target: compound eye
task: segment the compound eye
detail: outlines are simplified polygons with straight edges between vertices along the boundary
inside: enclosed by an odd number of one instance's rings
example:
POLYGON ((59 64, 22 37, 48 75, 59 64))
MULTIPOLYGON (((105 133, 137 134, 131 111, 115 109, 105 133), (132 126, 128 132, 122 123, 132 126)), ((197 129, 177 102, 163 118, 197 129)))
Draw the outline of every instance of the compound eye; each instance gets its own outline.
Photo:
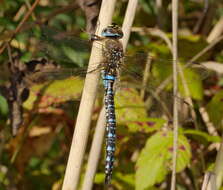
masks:
POLYGON ((104 37, 117 38, 118 38, 118 39, 123 37, 123 32, 121 31, 115 31, 111 29, 105 29, 103 30, 101 35, 104 37))

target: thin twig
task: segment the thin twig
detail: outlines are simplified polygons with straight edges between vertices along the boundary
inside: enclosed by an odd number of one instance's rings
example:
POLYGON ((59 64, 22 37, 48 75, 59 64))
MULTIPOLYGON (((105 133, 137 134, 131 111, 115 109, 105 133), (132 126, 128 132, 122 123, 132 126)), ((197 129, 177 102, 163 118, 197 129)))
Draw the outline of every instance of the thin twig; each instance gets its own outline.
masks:
MULTIPOLYGON (((79 110, 77 118, 76 123, 75 129, 72 141, 69 157, 66 169, 62 190, 68 190, 68 189, 72 190, 77 189, 77 187, 81 170, 82 163, 85 151, 88 137, 90 124, 96 95, 99 77, 99 72, 92 72, 87 74, 86 78, 79 110)), ((108 1, 107 0, 103 0, 101 6, 98 23, 100 23, 96 31, 96 35, 99 35, 103 28, 104 28, 111 22, 116 0, 112 0, 108 1)), ((100 55, 100 48, 96 47, 94 42, 89 63, 89 68, 96 63, 100 63, 102 56, 94 56, 95 54, 100 55)))
MULTIPOLYGON (((182 69, 181 65, 178 64, 178 70, 180 78, 181 79, 183 88, 185 93, 186 101, 189 105, 189 110, 190 108, 191 115, 195 123, 195 128, 198 129, 197 118, 194 108, 194 106, 191 96, 190 91, 188 85, 186 81, 186 79, 184 75, 183 68, 182 69)), ((201 156, 200 154, 201 158, 202 160, 203 158, 202 154, 201 156)))
POLYGON ((212 61, 208 61, 206 62, 202 62, 201 65, 202 65, 206 68, 210 70, 214 71, 218 74, 221 74, 222 76, 223 72, 223 64, 219 62, 212 61))
POLYGON ((172 23, 173 47, 173 127, 174 129, 173 134, 174 132, 173 139, 173 154, 172 161, 173 159, 172 169, 171 186, 171 190, 175 190, 176 188, 176 172, 177 162, 178 142, 178 102, 177 98, 178 88, 177 74, 178 54, 178 9, 178 0, 172 0, 172 23))
POLYGON ((220 18, 220 19, 214 27, 207 38, 207 42, 211 43, 211 42, 221 35, 222 35, 223 31, 223 17, 220 18))
POLYGON ((27 21, 29 17, 32 13, 35 8, 38 4, 40 0, 35 0, 35 1, 32 5, 31 7, 23 18, 22 20, 16 28, 13 34, 10 39, 10 40, 5 43, 4 44, 0 50, 0 54, 2 54, 2 53, 5 49, 7 45, 5 44, 7 43, 11 44, 10 43, 14 37, 20 30, 25 22, 27 21))
POLYGON ((202 24, 203 24, 208 12, 209 2, 209 0, 204 0, 204 6, 203 10, 201 14, 201 17, 200 15, 197 24, 196 22, 194 29, 193 28, 193 33, 195 33, 195 34, 199 32, 199 31, 202 26, 202 24))
MULTIPOLYGON (((160 105, 163 110, 164 115, 165 114, 169 121, 173 121, 173 117, 171 113, 168 108, 168 107, 165 102, 166 101, 164 101, 159 97, 161 96, 157 96, 154 92, 153 90, 149 90, 149 92, 152 97, 154 99, 159 103, 157 104, 161 104, 160 105)), ((145 105, 147 105, 151 104, 151 100, 153 100, 150 98, 148 98, 145 103, 145 105)))
POLYGON ((190 66, 191 64, 202 56, 206 53, 216 45, 223 40, 223 35, 220 36, 211 42, 210 44, 197 54, 191 59, 189 61, 187 65, 185 66, 190 66))
POLYGON ((144 71, 142 85, 144 88, 142 88, 140 92, 140 96, 142 100, 145 98, 145 88, 150 75, 150 70, 152 61, 151 59, 147 59, 144 71))
POLYGON ((218 136, 218 133, 216 128, 212 122, 211 122, 207 111, 205 107, 201 106, 199 106, 199 112, 202 118, 202 119, 207 127, 207 130, 210 135, 214 136, 218 136))

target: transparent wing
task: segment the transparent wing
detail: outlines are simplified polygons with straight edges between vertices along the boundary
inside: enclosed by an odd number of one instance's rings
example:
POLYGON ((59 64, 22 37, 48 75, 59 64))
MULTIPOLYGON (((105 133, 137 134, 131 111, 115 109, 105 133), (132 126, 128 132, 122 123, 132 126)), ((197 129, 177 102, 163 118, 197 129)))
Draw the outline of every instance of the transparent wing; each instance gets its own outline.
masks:
MULTIPOLYGON (((77 67, 75 68, 59 68, 52 70, 46 70, 34 74, 37 75, 43 75, 52 82, 49 84, 54 84, 53 79, 57 79, 59 86, 55 85, 51 89, 48 83, 46 87, 53 90, 43 90, 43 92, 47 92, 49 97, 53 99, 65 98, 67 101, 72 93, 76 91, 73 87, 77 84, 79 89, 79 84, 78 80, 87 73, 87 64, 91 47, 91 43, 87 40, 83 40, 72 35, 45 26, 40 28, 40 37, 38 43, 39 52, 41 53, 40 57, 43 55, 52 59, 61 65, 65 65, 67 67, 77 67), (58 79, 69 77, 71 78, 59 81, 58 79), (70 91, 65 91, 62 89, 70 89, 70 91), (73 82, 68 82, 69 79, 73 82)), ((126 88, 136 88, 144 97, 153 96, 156 100, 166 111, 169 118, 171 114, 169 106, 164 106, 163 97, 157 97, 157 91, 164 82, 169 79, 169 81, 161 91, 166 93, 171 92, 172 86, 171 80, 172 70, 172 60, 168 57, 152 56, 145 52, 140 52, 138 53, 127 53, 124 57, 120 73, 119 86, 126 88), (149 69, 147 68, 149 64, 149 69)), ((185 86, 189 89, 191 97, 197 99, 201 98, 203 92, 197 92, 197 89, 201 89, 202 80, 209 76, 209 71, 199 63, 191 63, 190 66, 185 66, 189 64, 186 61, 179 63, 179 67, 182 71, 182 76, 179 76, 179 88, 183 97, 185 94, 185 86)), ((88 71, 94 71, 101 68, 93 65, 88 71)), ((99 41, 96 48, 103 48, 103 45, 99 41)), ((81 90, 76 93, 80 95, 81 90)), ((93 56, 99 56, 98 54, 93 56)))
MULTIPOLYGON (((88 40, 84 40, 76 37, 73 34, 65 32, 46 26, 38 25, 40 30, 38 34, 38 40, 36 47, 38 47, 36 51, 40 53, 40 57, 45 56, 53 60, 58 64, 63 66, 75 68, 79 67, 86 68, 88 63, 91 48, 92 44, 88 40)), ((124 56, 122 69, 123 73, 132 75, 140 80, 144 77, 144 73, 143 73, 145 66, 148 62, 151 62, 151 68, 148 72, 152 73, 153 80, 155 84, 160 83, 172 74, 172 59, 168 56, 172 55, 166 55, 166 57, 156 56, 151 56, 151 53, 145 52, 135 52, 133 53, 128 53, 124 56), (154 79, 159 79, 155 81, 154 79)), ((183 75, 185 73, 186 83, 192 83, 197 80, 196 76, 202 80, 209 76, 209 71, 205 67, 198 63, 191 63, 189 64, 185 61, 179 64, 183 71, 183 75), (196 75, 194 76, 186 76, 188 75, 196 75)), ((96 41, 96 48, 102 49, 103 45, 100 41, 96 41)), ((68 73, 72 73, 75 75, 79 75, 78 71, 68 71, 68 73)), ((65 74, 65 69, 61 69, 63 70, 61 73, 65 74)), ((96 57, 101 55, 94 54, 96 57)), ((57 73, 57 78, 59 75, 57 73)), ((32 32, 32 36, 34 36, 32 32)))
MULTIPOLYGON (((32 43, 29 45, 33 47, 33 53, 32 57, 36 59, 39 57, 46 57, 47 59, 54 60, 58 64, 67 67, 82 67, 87 66, 89 58, 92 44, 85 36, 85 40, 80 38, 76 36, 71 32, 64 32, 54 28, 42 25, 33 25, 36 26, 35 30, 31 28, 27 31, 29 40, 32 43)), ((97 48, 102 49, 102 42, 96 42, 97 48)), ((96 54, 93 56, 101 56, 96 54)))
MULTIPOLYGON (((39 29, 38 34, 36 31, 30 30, 29 31, 30 38, 34 38, 37 42, 36 49, 37 52, 41 52, 41 56, 44 55, 52 59, 61 65, 70 66, 74 67, 75 66, 86 66, 88 62, 89 57, 92 44, 89 40, 82 39, 71 32, 65 32, 48 26, 42 25, 38 25, 32 22, 31 26, 38 26, 39 29), (63 63, 68 62, 65 64, 63 63)), ((171 55, 169 54, 165 55, 165 58, 162 54, 162 57, 158 55, 152 56, 152 52, 146 52, 128 52, 124 57, 124 64, 132 64, 134 67, 137 63, 143 66, 143 62, 147 60, 151 60, 158 67, 164 68, 163 67, 164 64, 166 68, 170 68, 172 63, 171 55)), ((103 44, 99 41, 95 41, 96 45, 96 48, 103 49, 103 44)), ((197 67, 201 68, 200 64, 195 62, 194 63, 190 63, 190 67, 197 67)), ((206 69, 199 73, 205 78, 207 74, 206 69)), ((183 65, 188 65, 187 60, 182 60, 183 65)), ((101 56, 99 55, 93 55, 96 56, 101 56)))

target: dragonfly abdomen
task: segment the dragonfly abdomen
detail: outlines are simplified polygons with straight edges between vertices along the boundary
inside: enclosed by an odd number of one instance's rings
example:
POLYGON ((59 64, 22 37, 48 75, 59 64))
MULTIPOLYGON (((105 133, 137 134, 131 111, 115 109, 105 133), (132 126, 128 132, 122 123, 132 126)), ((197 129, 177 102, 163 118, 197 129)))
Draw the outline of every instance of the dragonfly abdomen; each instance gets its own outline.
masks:
POLYGON ((114 159, 115 148, 116 134, 116 120, 115 113, 114 98, 113 85, 115 81, 116 77, 112 75, 104 74, 102 76, 104 84, 105 90, 105 98, 106 118, 106 154, 105 173, 105 183, 108 184, 109 184, 111 179, 113 167, 114 159))

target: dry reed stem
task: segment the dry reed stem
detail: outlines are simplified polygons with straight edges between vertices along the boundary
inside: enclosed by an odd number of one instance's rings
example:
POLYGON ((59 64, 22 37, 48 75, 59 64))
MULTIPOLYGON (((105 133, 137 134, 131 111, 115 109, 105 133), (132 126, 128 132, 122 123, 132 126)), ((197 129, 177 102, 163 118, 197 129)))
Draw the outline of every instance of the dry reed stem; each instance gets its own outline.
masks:
POLYGON ((211 174, 210 172, 206 172, 204 176, 204 180, 203 181, 201 190, 207 190, 207 187, 210 180, 211 174))
MULTIPOLYGON (((98 163, 101 153, 101 148, 103 143, 105 130, 105 122, 106 124, 105 115, 105 107, 103 106, 99 116, 95 131, 91 148, 88 161, 86 172, 82 188, 84 190, 90 190, 92 189, 94 177, 96 172, 98 163)), ((128 42, 131 30, 132 24, 134 19, 137 6, 138 2, 138 0, 129 0, 128 6, 126 12, 123 25, 122 27, 124 35, 124 37, 122 40, 124 51, 126 47, 128 42)))
POLYGON ((101 155, 101 151, 103 143, 105 130, 105 125, 106 121, 105 114, 105 107, 103 106, 99 115, 99 116, 95 130, 90 152, 88 160, 87 167, 83 183, 82 190, 91 190, 93 186, 94 178, 96 173, 99 160, 101 155))
POLYGON ((124 51, 125 51, 130 35, 132 26, 135 16, 137 6, 138 2, 138 0, 129 0, 128 6, 127 9, 124 20, 122 27, 122 28, 124 35, 122 39, 121 40, 123 45, 124 51))
MULTIPOLYGON (((88 137, 90 124, 97 90, 99 76, 99 72, 92 72, 87 75, 85 81, 82 97, 80 104, 80 108, 78 114, 74 133, 73 137, 69 156, 65 174, 62 190, 76 190, 77 188, 81 170, 82 163, 84 155, 88 137)), ((103 0, 101 6, 99 17, 99 24, 97 30, 96 35, 100 34, 103 28, 107 26, 111 22, 115 4, 117 0, 103 0)), ((99 48, 96 47, 97 43, 93 43, 91 55, 89 63, 89 68, 96 63, 100 63, 101 59, 97 56, 93 56, 101 53, 99 48)))
POLYGON ((221 142, 219 150, 217 154, 216 160, 215 162, 214 171, 213 175, 210 176, 210 181, 209 179, 208 185, 206 189, 207 190, 219 190, 221 188, 223 179, 223 163, 222 165, 223 161, 223 139, 222 137, 222 142, 221 142))
POLYGON ((207 38, 207 42, 210 43, 214 41, 215 39, 221 35, 222 35, 223 31, 223 17, 220 18, 220 19, 214 27, 207 38))
POLYGON ((178 88, 177 74, 178 54, 178 0, 172 0, 172 35, 173 41, 172 39, 173 53, 173 127, 174 129, 173 134, 174 132, 173 139, 173 155, 172 160, 173 162, 172 167, 171 186, 171 190, 175 190, 176 188, 176 170, 177 162, 178 142, 178 102, 177 98, 178 88))
POLYGON ((218 151, 215 164, 214 171, 214 172, 216 176, 216 185, 217 189, 221 189, 220 188, 222 184, 223 178, 223 137, 222 140, 219 151, 218 151))

